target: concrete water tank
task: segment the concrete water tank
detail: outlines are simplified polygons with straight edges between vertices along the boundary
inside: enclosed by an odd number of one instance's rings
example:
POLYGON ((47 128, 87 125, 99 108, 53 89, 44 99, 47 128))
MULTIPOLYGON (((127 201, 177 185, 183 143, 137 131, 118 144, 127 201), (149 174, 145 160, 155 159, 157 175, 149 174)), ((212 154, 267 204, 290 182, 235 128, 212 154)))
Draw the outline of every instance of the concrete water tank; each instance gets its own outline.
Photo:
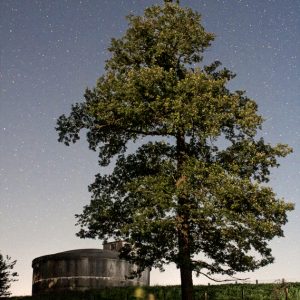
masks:
POLYGON ((45 293, 72 290, 75 291, 83 291, 91 289, 96 289, 113 286, 122 286, 149 285, 150 277, 150 270, 145 270, 140 278, 128 279, 129 274, 133 270, 134 266, 126 261, 119 259, 119 252, 117 250, 119 244, 113 243, 108 243, 103 250, 97 249, 87 249, 73 250, 39 257, 34 259, 32 263, 33 273, 32 295, 45 293), (113 247, 116 250, 108 250, 113 247))

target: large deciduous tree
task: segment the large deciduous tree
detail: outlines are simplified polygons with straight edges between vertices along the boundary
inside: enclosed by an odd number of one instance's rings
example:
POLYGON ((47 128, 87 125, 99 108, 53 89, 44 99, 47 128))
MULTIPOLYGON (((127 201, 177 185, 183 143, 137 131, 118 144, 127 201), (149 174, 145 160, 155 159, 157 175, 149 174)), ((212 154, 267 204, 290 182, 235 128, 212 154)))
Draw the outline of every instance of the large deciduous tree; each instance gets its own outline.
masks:
POLYGON ((217 61, 203 67, 202 60, 204 51, 214 39, 214 35, 205 31, 200 22, 200 15, 188 8, 183 8, 171 1, 167 1, 161 6, 153 6, 146 9, 143 16, 128 16, 129 28, 122 38, 112 39, 110 47, 111 57, 107 62, 105 74, 98 79, 95 88, 86 90, 84 102, 73 105, 69 116, 62 115, 58 120, 59 141, 67 145, 78 140, 80 131, 86 129, 89 148, 99 152, 99 166, 113 165, 114 169, 110 175, 98 174, 89 188, 92 200, 77 217, 81 229, 77 235, 82 238, 116 239, 127 241, 120 255, 139 266, 139 272, 147 267, 157 267, 163 269, 163 265, 174 262, 180 270, 182 287, 182 299, 191 300, 193 291, 192 272, 210 277, 217 273, 232 276, 237 272, 252 271, 274 261, 268 243, 272 238, 283 235, 282 227, 287 221, 287 211, 292 210, 294 206, 278 198, 268 185, 270 168, 278 166, 277 158, 286 156, 291 150, 288 146, 280 144, 273 146, 256 137, 264 119, 257 113, 257 104, 241 91, 231 91, 225 86, 235 76, 217 61))
POLYGON ((11 287, 11 282, 12 282, 16 281, 16 277, 18 276, 17 272, 12 271, 16 263, 16 261, 11 261, 11 258, 8 256, 4 257, 0 252, 0 297, 6 297, 12 295, 9 291, 10 285, 11 287))

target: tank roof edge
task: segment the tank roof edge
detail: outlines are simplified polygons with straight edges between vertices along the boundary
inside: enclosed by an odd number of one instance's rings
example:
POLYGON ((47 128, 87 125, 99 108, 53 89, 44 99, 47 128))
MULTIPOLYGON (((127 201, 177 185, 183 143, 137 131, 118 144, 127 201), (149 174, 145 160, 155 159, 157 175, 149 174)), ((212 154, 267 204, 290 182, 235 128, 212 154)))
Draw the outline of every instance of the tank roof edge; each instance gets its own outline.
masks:
POLYGON ((93 248, 90 248, 86 249, 79 249, 69 250, 61 252, 45 255, 37 257, 32 260, 32 266, 37 263, 41 262, 42 261, 51 259, 54 260, 65 259, 69 259, 81 257, 99 257, 113 259, 120 259, 119 256, 119 252, 117 251, 108 250, 93 248))

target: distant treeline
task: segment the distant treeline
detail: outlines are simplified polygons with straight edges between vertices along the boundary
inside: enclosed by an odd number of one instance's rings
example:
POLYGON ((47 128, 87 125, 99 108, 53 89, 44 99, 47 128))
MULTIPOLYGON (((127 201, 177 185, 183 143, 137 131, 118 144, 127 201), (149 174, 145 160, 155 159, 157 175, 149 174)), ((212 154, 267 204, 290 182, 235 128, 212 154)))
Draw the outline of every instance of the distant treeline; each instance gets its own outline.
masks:
MULTIPOLYGON (((204 285, 194 286, 194 300, 300 300, 300 283, 284 283, 264 284, 229 284, 202 286, 204 285)), ((101 290, 97 290, 81 292, 64 292, 33 296, 15 297, 7 298, 10 300, 90 300, 146 300, 180 300, 181 295, 180 286, 149 286, 151 287, 136 288, 132 287, 116 288, 105 288, 101 290)))

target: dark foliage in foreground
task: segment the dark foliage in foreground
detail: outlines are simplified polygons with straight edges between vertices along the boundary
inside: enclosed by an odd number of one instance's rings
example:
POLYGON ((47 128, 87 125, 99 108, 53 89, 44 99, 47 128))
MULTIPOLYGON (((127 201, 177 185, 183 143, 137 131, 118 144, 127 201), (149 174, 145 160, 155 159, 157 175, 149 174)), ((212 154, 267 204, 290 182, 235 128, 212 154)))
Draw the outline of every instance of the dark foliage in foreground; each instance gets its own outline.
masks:
POLYGON ((0 297, 3 297, 11 295, 10 291, 9 293, 9 289, 10 287, 12 282, 16 281, 16 277, 18 276, 17 272, 12 271, 16 263, 16 259, 15 261, 11 261, 11 258, 8 256, 4 257, 0 252, 0 297))
MULTIPOLYGON (((203 300, 207 298, 209 300, 284 300, 300 300, 300 283, 275 283, 271 284, 229 284, 205 286, 194 286, 194 300, 203 300), (288 298, 286 298, 286 291, 287 293, 288 298)), ((45 295, 20 297, 12 297, 7 299, 14 300, 135 300, 135 288, 129 287, 131 288, 107 288, 99 291, 75 292, 70 292, 66 293, 45 295)), ((143 288, 144 292, 144 298, 138 298, 141 299, 149 299, 149 295, 152 294, 155 300, 177 300, 181 299, 181 293, 180 286, 153 286, 143 288)))

